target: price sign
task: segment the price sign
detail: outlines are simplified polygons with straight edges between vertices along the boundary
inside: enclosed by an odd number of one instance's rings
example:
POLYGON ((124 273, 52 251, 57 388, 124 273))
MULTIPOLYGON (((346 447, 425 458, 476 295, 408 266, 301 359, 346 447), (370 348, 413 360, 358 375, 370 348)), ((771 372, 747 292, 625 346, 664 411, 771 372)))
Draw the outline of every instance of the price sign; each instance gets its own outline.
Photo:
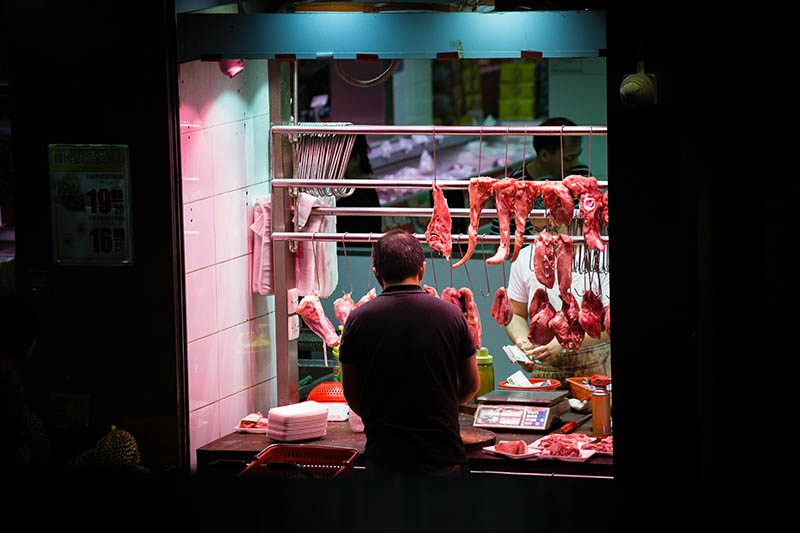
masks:
POLYGON ((49 153, 54 259, 57 264, 88 264, 129 265, 133 263, 130 204, 129 161, 128 145, 49 145, 49 153))

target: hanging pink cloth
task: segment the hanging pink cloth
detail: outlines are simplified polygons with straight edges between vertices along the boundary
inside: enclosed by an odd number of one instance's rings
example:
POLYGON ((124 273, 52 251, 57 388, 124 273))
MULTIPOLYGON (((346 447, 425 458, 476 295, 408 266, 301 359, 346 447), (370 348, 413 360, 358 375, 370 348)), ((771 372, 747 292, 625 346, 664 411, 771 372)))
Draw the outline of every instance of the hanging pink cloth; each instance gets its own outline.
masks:
POLYGON ((271 195, 266 195, 256 199, 254 206, 254 220, 249 229, 253 232, 251 283, 252 292, 261 295, 274 295, 274 275, 272 267, 271 210, 271 195))

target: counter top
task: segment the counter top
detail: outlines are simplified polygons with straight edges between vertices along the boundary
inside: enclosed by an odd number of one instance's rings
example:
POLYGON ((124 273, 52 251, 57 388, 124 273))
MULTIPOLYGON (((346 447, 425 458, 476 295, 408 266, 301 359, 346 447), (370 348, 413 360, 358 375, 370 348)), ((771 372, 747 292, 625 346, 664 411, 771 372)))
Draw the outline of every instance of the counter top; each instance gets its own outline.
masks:
MULTIPOLYGON (((466 448, 471 470, 475 473, 496 474, 527 474, 560 476, 613 477, 613 457, 595 455, 584 462, 570 462, 554 459, 513 459, 484 452, 481 446, 466 448)), ((269 445, 276 443, 262 434, 255 434, 234 432, 197 449, 197 475, 220 473, 235 473, 240 471, 269 445)), ((338 422, 328 422, 327 437, 306 442, 310 444, 356 448, 363 455, 366 442, 365 433, 352 433, 348 421, 338 422)), ((530 431, 522 432, 492 431, 496 436, 496 440, 523 440, 529 443, 549 433, 558 433, 563 424, 581 418, 585 413, 568 412, 561 416, 561 420, 553 424, 549 431, 530 431)), ((463 413, 458 416, 461 427, 471 427, 474 419, 471 415, 463 413)), ((591 419, 577 429, 575 433, 591 434, 591 419)), ((364 468, 365 458, 360 454, 355 464, 357 471, 364 468)))

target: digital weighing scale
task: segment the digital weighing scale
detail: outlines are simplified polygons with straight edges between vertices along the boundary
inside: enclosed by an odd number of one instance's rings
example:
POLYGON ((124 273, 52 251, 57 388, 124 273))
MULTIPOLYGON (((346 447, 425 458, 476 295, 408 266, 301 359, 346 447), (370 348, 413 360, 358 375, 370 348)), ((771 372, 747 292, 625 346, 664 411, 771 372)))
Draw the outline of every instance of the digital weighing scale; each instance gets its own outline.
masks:
POLYGON ((473 427, 503 429, 510 431, 517 430, 548 430, 553 422, 563 414, 569 411, 568 391, 505 390, 495 390, 477 398, 478 407, 474 415, 473 427))

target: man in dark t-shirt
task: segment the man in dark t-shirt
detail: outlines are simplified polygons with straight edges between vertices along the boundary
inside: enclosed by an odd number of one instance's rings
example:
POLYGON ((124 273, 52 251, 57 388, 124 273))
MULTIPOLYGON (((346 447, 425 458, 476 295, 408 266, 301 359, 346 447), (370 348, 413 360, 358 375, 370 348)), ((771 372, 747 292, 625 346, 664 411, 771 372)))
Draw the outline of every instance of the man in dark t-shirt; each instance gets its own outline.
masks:
POLYGON ((472 399, 479 386, 475 344, 464 315, 457 306, 426 293, 420 286, 425 267, 423 247, 414 236, 403 230, 396 229, 388 232, 375 244, 372 254, 373 272, 382 288, 381 295, 352 311, 345 324, 339 349, 345 397, 351 409, 362 418, 366 436, 367 471, 375 474, 462 475, 468 473, 467 461, 458 423, 458 405, 472 399))

